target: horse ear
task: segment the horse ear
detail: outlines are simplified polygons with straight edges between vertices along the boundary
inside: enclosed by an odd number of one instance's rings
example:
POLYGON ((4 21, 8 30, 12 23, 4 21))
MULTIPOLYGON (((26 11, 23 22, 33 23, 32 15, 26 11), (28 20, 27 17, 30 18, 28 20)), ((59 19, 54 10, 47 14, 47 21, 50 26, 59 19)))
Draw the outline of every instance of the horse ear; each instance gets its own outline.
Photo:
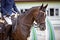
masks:
POLYGON ((40 7, 40 11, 43 7, 43 3, 40 7))
POLYGON ((49 4, 45 5, 44 9, 45 7, 46 9, 48 5, 49 4))

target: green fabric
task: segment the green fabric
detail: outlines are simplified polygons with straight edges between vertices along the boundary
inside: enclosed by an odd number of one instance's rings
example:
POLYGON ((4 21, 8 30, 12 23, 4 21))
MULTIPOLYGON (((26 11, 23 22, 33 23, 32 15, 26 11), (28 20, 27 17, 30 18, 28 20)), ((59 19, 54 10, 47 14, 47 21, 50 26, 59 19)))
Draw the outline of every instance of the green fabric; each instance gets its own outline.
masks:
POLYGON ((32 36, 33 39, 31 40, 37 40, 37 38, 36 31, 34 27, 32 27, 32 31, 33 35, 32 34, 33 38, 32 36))
POLYGON ((49 19, 47 18, 46 22, 47 20, 47 24, 49 31, 48 29, 49 33, 49 40, 55 40, 54 28, 53 27, 49 19))

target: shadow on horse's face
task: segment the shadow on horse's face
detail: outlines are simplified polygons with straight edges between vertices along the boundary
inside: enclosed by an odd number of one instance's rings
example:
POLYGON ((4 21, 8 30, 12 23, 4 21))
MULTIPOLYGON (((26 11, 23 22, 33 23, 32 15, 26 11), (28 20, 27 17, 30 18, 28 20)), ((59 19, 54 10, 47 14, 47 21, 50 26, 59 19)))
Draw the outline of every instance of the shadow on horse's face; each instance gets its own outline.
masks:
POLYGON ((45 11, 47 6, 47 4, 44 8, 43 5, 43 3, 39 10, 39 12, 38 12, 36 17, 35 20, 37 22, 38 26, 40 29, 41 31, 42 29, 42 31, 46 29, 45 21, 46 15, 45 11))

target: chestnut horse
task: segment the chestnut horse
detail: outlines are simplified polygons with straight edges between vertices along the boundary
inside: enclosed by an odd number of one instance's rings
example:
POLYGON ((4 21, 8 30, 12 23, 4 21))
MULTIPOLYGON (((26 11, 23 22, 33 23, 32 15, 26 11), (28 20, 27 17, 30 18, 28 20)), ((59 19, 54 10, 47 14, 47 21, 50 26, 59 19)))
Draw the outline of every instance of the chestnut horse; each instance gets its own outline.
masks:
POLYGON ((33 26, 31 26, 35 20, 39 26, 40 30, 45 30, 46 28, 45 23, 46 13, 45 12, 47 5, 43 7, 43 3, 41 6, 35 7, 30 8, 28 11, 26 11, 24 15, 23 15, 19 18, 18 19, 17 25, 16 29, 14 33, 12 33, 12 36, 14 40, 27 40, 27 37, 28 39, 30 32, 30 28, 33 26), (19 23, 18 24, 18 22, 19 22, 19 23))
MULTIPOLYGON (((13 39, 14 40, 27 40, 27 38, 28 38, 30 34, 30 30, 34 21, 36 21, 39 26, 37 26, 41 29, 39 30, 45 30, 46 29, 45 22, 46 15, 45 11, 48 5, 43 6, 43 3, 41 6, 33 7, 31 8, 23 14, 24 13, 20 13, 23 15, 19 15, 19 17, 17 19, 16 28, 15 26, 14 32, 10 33, 11 32, 8 32, 9 30, 6 32, 11 34, 10 35, 13 39)), ((10 27, 7 28, 9 29, 10 27)), ((10 30, 11 30, 12 29, 10 29, 10 30)))

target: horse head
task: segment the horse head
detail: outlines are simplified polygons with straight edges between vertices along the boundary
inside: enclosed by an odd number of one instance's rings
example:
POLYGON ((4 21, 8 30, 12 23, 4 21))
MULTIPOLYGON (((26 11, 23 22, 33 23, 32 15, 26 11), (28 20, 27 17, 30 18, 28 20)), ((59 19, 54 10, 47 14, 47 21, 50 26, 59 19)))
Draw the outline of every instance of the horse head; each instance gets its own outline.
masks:
POLYGON ((34 16, 36 23, 37 21, 38 26, 40 29, 41 30, 45 30, 46 28, 45 22, 46 14, 45 12, 48 5, 48 4, 43 7, 43 3, 41 6, 35 8, 34 16))

